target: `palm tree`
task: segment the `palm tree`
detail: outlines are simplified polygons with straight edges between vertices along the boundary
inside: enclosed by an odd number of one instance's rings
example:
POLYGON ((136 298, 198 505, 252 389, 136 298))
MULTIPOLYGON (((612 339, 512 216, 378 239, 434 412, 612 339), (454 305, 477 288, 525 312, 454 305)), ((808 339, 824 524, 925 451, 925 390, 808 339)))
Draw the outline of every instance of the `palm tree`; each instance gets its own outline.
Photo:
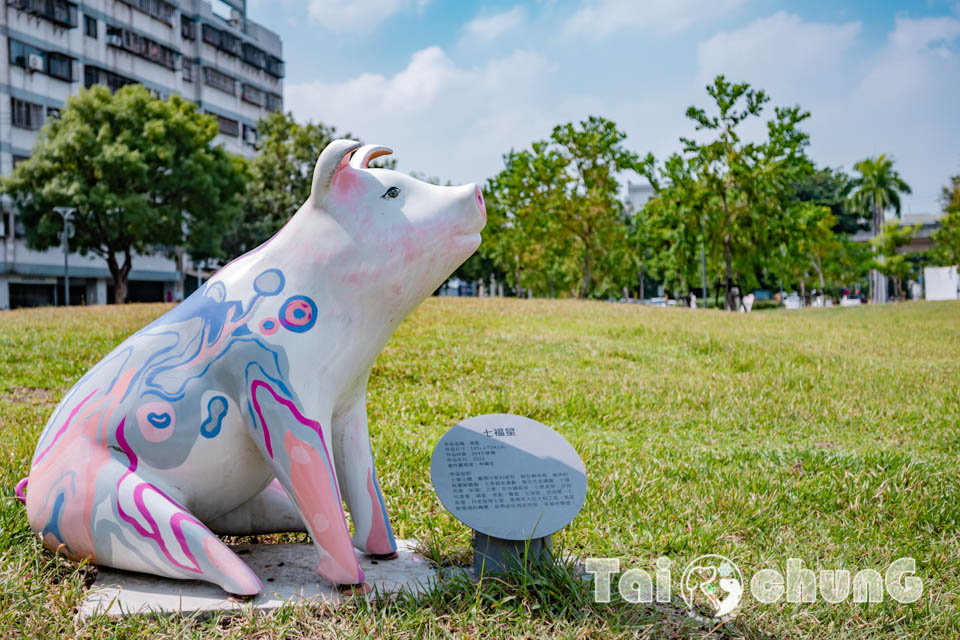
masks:
MULTIPOLYGON (((870 213, 872 218, 872 229, 874 238, 882 231, 884 212, 892 208, 899 219, 901 212, 900 193, 909 194, 913 191, 893 167, 894 162, 892 157, 882 154, 875 158, 868 158, 856 163, 853 168, 861 174, 853 180, 854 191, 851 197, 853 205, 865 213, 870 213)), ((878 301, 881 297, 885 298, 881 285, 881 275, 875 269, 871 271, 871 282, 874 300, 878 301)))

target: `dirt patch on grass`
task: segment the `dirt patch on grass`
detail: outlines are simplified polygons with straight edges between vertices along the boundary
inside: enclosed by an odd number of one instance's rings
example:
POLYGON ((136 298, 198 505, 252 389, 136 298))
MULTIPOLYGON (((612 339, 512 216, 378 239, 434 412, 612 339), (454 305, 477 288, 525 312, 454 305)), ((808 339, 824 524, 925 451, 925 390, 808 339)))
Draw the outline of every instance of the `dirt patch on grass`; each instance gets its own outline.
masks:
POLYGON ((0 395, 3 401, 16 404, 33 405, 54 404, 63 392, 61 390, 57 390, 29 387, 14 387, 0 395))

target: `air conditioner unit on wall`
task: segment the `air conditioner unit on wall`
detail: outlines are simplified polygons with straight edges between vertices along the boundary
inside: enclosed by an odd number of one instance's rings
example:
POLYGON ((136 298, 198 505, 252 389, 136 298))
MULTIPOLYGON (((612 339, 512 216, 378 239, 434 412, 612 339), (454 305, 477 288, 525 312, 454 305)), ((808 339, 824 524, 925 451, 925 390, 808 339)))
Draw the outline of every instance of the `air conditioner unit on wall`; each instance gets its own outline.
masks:
POLYGON ((42 56, 37 54, 29 54, 27 62, 27 68, 33 71, 42 71, 44 68, 44 61, 42 56))
POLYGON ((123 47, 123 40, 121 36, 116 34, 111 34, 106 36, 106 40, 107 44, 117 47, 123 47))

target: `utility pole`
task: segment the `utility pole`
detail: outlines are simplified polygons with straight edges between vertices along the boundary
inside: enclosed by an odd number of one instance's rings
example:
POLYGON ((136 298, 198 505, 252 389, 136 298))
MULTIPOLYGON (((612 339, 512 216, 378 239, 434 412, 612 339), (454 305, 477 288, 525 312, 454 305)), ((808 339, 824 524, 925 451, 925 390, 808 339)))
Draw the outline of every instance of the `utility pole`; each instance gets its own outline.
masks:
POLYGON ((64 261, 64 305, 69 307, 70 301, 68 259, 69 251, 69 238, 72 233, 73 228, 72 221, 73 217, 76 212, 76 207, 54 207, 54 211, 60 215, 63 220, 63 239, 64 261))
POLYGON ((703 308, 707 310, 707 281, 706 268, 705 245, 705 225, 703 216, 702 215, 700 220, 701 224, 701 274, 702 284, 703 308))

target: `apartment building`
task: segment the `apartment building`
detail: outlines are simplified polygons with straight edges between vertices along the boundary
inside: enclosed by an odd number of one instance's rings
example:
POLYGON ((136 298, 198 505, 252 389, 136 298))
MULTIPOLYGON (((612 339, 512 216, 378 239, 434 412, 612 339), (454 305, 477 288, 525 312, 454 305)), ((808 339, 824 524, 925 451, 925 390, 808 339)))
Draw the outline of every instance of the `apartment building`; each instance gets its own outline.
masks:
MULTIPOLYGON (((37 133, 48 117, 57 117, 68 95, 99 83, 113 90, 130 83, 140 83, 162 98, 175 93, 196 102, 201 109, 216 116, 219 124, 218 142, 232 152, 248 155, 256 153, 258 119, 282 107, 284 66, 280 36, 247 18, 245 0, 92 0, 76 2, 65 0, 0 0, 0 121, 0 173, 6 174, 29 155, 37 133)), ((0 309, 58 303, 63 299, 64 259, 62 250, 32 251, 25 246, 24 230, 8 200, 1 203, 0 309)), ((130 276, 129 299, 133 301, 175 300, 181 296, 181 274, 174 261, 159 255, 136 255, 130 276)), ((69 255, 70 304, 102 304, 112 300, 112 285, 107 267, 100 257, 69 255)))

